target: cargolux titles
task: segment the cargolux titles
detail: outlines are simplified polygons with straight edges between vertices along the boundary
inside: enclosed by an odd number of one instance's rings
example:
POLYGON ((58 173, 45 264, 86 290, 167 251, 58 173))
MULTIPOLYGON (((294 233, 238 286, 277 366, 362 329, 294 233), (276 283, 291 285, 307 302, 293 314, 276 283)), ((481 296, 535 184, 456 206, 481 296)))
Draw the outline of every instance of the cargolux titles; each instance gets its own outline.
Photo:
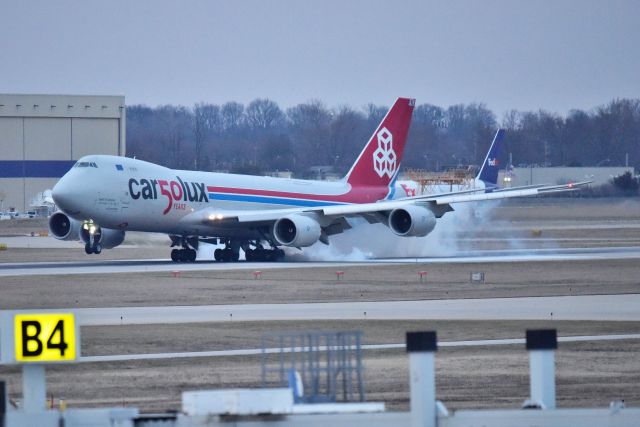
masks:
POLYGON ((183 181, 180 177, 176 176, 177 181, 173 180, 151 179, 142 179, 138 180, 131 178, 128 183, 129 193, 132 199, 158 199, 158 195, 167 198, 167 206, 162 213, 166 215, 172 208, 179 210, 186 210, 186 201, 195 202, 209 202, 204 183, 187 182, 183 181))

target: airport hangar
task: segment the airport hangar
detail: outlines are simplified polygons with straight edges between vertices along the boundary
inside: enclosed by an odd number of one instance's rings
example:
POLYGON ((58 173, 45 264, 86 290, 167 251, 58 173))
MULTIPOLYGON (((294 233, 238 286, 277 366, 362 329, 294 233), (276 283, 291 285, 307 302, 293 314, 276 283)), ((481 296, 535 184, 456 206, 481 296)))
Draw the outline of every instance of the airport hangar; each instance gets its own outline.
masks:
POLYGON ((125 156, 126 110, 124 96, 0 94, 0 210, 29 211, 31 200, 39 193, 51 188, 73 165, 77 159, 89 154, 105 154, 125 156))

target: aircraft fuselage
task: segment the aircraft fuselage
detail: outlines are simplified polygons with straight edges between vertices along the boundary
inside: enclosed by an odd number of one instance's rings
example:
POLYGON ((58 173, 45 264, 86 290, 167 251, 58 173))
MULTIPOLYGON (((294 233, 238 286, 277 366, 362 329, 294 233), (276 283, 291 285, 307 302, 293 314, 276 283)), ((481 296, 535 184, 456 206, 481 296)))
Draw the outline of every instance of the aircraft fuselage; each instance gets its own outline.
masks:
MULTIPOLYGON (((181 224, 180 220, 186 215, 204 208, 215 208, 221 211, 279 209, 291 207, 311 207, 355 203, 373 202, 389 197, 393 191, 382 189, 352 188, 346 181, 315 181, 181 170, 175 170, 140 160, 106 155, 93 155, 84 157, 58 182, 53 191, 54 197, 60 209, 73 218, 80 221, 91 219, 103 227, 128 231, 159 232, 173 234, 186 234, 217 233, 209 226, 200 228, 192 224, 181 224)), ((242 226, 235 230, 228 223, 224 228, 225 234, 232 230, 234 234, 249 238, 256 234, 242 226)))

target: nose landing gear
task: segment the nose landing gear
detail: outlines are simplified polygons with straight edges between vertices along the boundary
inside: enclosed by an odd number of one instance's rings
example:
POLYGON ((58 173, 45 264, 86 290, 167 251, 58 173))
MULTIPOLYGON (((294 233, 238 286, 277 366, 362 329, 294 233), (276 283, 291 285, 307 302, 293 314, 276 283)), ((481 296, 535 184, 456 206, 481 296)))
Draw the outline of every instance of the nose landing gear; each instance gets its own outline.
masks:
POLYGON ((90 243, 86 243, 85 246, 85 253, 88 254, 100 254, 102 250, 102 245, 99 243, 94 244, 93 247, 90 243))
POLYGON ((85 242, 85 254, 100 254, 102 250, 101 240, 102 236, 102 232, 101 227, 92 220, 87 221, 83 222, 81 230, 81 237, 85 242))

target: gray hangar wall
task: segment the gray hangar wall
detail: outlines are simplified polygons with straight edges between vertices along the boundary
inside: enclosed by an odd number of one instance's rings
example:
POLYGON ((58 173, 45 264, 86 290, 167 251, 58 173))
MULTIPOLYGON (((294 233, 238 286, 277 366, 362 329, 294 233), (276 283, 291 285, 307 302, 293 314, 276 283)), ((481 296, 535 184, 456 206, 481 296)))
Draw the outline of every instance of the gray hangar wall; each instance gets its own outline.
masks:
POLYGON ((11 208, 21 211, 29 210, 32 199, 40 192, 52 188, 59 178, 70 169, 77 159, 89 154, 125 155, 125 127, 126 110, 124 96, 43 95, 0 94, 0 198, 3 210, 7 211, 11 208))

